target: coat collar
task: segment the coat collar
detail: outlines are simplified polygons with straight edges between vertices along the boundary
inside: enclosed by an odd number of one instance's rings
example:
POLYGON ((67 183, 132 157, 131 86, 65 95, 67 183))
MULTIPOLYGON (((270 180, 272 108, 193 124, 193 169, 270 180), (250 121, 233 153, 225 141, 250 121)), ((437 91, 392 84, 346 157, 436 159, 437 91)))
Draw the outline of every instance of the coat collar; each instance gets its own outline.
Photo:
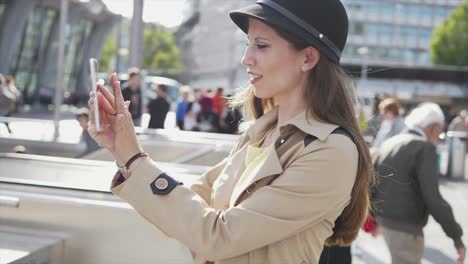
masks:
MULTIPOLYGON (((311 114, 307 115, 307 111, 303 111, 303 112, 288 120, 286 124, 279 128, 281 133, 286 130, 286 126, 293 126, 307 134, 312 135, 316 137, 321 141, 325 141, 326 139, 338 126, 336 125, 326 123, 316 120, 311 114)), ((267 130, 276 124, 278 119, 279 106, 275 106, 275 107, 253 122, 253 124, 247 129, 246 133, 253 142, 260 140, 267 130)))
POLYGON ((417 127, 413 127, 408 130, 408 133, 423 137, 427 142, 428 139, 425 133, 421 128, 417 127))
MULTIPOLYGON (((280 129, 280 137, 286 134, 293 129, 298 129, 307 134, 315 136, 321 141, 325 141, 326 139, 338 126, 321 122, 313 118, 310 114, 308 117, 305 110, 291 119, 284 125, 280 129)), ((263 163, 254 174, 253 176, 248 179, 240 186, 236 186, 231 197, 231 205, 234 205, 238 203, 241 196, 246 190, 250 186, 256 182, 266 177, 280 174, 284 171, 278 154, 275 150, 270 152, 263 163)), ((279 108, 276 106, 261 117, 256 120, 254 120, 246 132, 248 140, 251 142, 258 142, 264 135, 268 129, 277 124, 279 108)), ((246 156, 242 156, 242 160, 244 160, 246 156)))

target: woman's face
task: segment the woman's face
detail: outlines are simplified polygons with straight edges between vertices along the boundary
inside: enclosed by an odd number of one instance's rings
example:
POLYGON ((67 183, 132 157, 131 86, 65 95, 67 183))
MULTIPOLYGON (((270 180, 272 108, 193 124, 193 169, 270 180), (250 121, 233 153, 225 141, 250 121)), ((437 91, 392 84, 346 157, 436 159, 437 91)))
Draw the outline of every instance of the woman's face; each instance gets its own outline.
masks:
POLYGON ((295 49, 288 41, 283 38, 270 26, 256 19, 249 18, 248 47, 242 59, 242 64, 247 67, 247 70, 250 76, 250 82, 255 88, 255 95, 260 98, 279 97, 293 93, 303 93, 306 76, 301 70, 305 57, 304 53, 295 49))

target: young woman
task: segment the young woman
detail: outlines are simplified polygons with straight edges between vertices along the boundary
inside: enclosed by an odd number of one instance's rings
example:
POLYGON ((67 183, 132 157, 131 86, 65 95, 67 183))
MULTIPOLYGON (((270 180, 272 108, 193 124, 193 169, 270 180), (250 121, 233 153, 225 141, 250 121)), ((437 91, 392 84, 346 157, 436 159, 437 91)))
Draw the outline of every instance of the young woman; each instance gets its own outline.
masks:
POLYGON ((351 81, 339 67, 339 59, 347 38, 347 15, 339 0, 260 0, 256 4, 230 13, 231 18, 248 36, 248 46, 242 61, 251 77, 251 85, 241 96, 246 112, 253 120, 227 158, 200 177, 194 185, 186 186, 165 173, 144 153, 136 138, 127 102, 123 101, 119 84, 113 75, 112 80, 115 97, 101 87, 97 98, 101 101, 103 130, 98 133, 93 126, 89 129, 94 138, 111 152, 120 168, 112 183, 112 192, 128 201, 141 215, 167 235, 180 241, 197 252, 196 263, 317 263, 324 245, 347 245, 355 239, 368 211, 368 188, 371 178, 369 153, 359 130, 350 89, 351 81))

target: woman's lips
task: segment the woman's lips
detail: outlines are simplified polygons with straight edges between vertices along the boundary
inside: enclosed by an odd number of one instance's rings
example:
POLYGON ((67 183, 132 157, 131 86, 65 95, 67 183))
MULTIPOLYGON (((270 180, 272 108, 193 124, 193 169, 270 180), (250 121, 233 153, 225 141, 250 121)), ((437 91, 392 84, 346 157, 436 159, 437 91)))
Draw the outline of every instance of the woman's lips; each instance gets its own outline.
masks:
POLYGON ((251 84, 253 84, 259 81, 262 77, 262 75, 260 75, 253 73, 249 72, 250 78, 250 80, 249 80, 251 84))

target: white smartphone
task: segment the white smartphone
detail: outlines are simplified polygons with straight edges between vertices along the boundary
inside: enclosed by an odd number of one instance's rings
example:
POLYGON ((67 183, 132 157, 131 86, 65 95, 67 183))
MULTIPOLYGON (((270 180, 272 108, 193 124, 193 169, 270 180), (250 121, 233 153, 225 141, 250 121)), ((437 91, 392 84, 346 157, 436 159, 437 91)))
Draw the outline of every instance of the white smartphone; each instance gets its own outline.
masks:
POLYGON ((90 111, 94 111, 95 127, 97 131, 100 131, 100 122, 99 109, 99 105, 97 97, 97 80, 98 66, 98 62, 95 58, 91 58, 90 60, 89 58, 90 74, 90 78, 91 86, 92 96, 94 99, 94 109, 90 109, 90 111))

